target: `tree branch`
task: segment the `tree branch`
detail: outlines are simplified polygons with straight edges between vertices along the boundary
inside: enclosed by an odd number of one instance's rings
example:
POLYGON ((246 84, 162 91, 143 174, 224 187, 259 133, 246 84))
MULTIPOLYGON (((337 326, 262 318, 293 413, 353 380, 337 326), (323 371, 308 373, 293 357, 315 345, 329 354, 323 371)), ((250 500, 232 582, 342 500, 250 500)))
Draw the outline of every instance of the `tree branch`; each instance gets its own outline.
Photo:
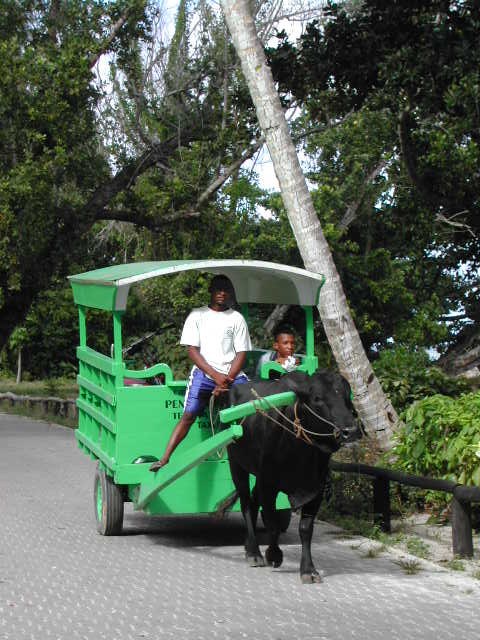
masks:
POLYGON ((144 227, 152 231, 161 231, 166 223, 200 217, 201 213, 195 210, 183 210, 173 213, 161 216, 158 220, 154 219, 150 216, 146 216, 136 209, 108 209, 104 211, 102 220, 129 223, 144 227))
POLYGON ((242 166, 244 162, 252 157, 260 148, 265 143, 265 139, 262 135, 255 144, 253 144, 244 154, 225 169, 223 173, 210 184, 203 192, 198 199, 196 205, 198 209, 221 187, 232 174, 242 166))
POLYGON ((48 31, 49 37, 54 44, 57 44, 57 22, 59 17, 60 9, 60 0, 52 0, 48 14, 48 20, 49 24, 48 31))
POLYGON ((472 230, 471 226, 465 223, 455 221, 452 219, 459 215, 462 215, 470 212, 467 210, 463 210, 447 218, 443 213, 437 213, 435 218, 436 222, 442 223, 458 228, 456 229, 467 230, 475 239, 476 235, 472 230))
MULTIPOLYGON (((145 172, 151 167, 157 164, 168 166, 169 157, 176 151, 177 143, 177 137, 175 136, 145 151, 140 157, 133 161, 122 169, 107 182, 101 185, 94 193, 86 205, 86 210, 90 220, 99 220, 107 218, 107 206, 110 201, 123 190, 131 187, 135 182, 138 176, 145 172)), ((184 145, 190 143, 193 138, 193 131, 188 138, 183 140, 184 145)))
POLYGON ((348 206, 347 209, 338 226, 339 231, 342 233, 347 230, 351 223, 354 221, 363 202, 365 195, 366 188, 369 183, 373 182, 387 164, 387 160, 381 160, 374 168, 370 174, 369 174, 364 182, 360 197, 348 206))
POLYGON ((121 16, 115 23, 112 28, 109 34, 103 41, 100 45, 98 51, 94 54, 91 55, 88 62, 91 69, 97 63, 100 58, 108 49, 117 36, 120 31, 126 22, 133 8, 132 6, 129 6, 121 16))

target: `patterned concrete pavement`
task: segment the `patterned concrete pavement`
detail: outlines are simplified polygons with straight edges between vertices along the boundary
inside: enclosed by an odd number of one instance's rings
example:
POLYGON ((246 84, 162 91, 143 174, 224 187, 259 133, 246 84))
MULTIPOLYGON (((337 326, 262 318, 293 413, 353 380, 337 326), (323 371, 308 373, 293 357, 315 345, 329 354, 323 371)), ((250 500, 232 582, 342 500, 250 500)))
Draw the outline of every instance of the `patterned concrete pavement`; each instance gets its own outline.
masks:
POLYGON ((327 524, 317 524, 313 549, 314 557, 326 573, 323 585, 301 585, 298 575, 300 549, 294 519, 283 540, 284 564, 279 570, 249 568, 243 560, 241 520, 236 514, 220 522, 207 517, 152 518, 127 508, 123 537, 101 537, 94 528, 92 488, 95 464, 77 450, 71 430, 0 413, 0 640, 88 639, 115 640, 180 638, 190 640, 207 638, 285 640, 350 640, 408 640, 412 638, 443 640, 477 640, 480 636, 480 582, 427 564, 417 575, 406 575, 391 552, 369 559, 327 524))

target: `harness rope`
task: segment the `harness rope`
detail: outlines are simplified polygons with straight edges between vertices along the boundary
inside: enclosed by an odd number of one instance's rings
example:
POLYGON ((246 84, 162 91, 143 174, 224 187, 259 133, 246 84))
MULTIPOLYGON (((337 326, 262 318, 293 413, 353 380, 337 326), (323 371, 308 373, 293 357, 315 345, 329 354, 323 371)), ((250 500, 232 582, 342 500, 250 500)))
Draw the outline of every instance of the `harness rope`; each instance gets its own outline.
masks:
MULTIPOLYGON (((293 431, 276 419, 263 409, 254 405, 255 411, 280 427, 286 432, 309 445, 315 447, 319 446, 309 437, 311 436, 319 438, 324 437, 338 439, 340 432, 340 428, 332 422, 321 416, 305 403, 301 404, 313 415, 317 418, 333 427, 334 431, 330 434, 322 434, 306 429, 301 423, 298 413, 298 409, 299 401, 297 400, 294 405, 294 414, 295 418, 293 421, 283 412, 269 402, 266 397, 261 397, 253 387, 251 390, 252 394, 257 400, 264 401, 270 409, 274 411, 293 426, 293 431)), ((215 434, 215 426, 213 420, 213 413, 215 397, 212 393, 209 403, 210 423, 213 436, 215 434)), ((216 453, 219 458, 223 456, 226 446, 216 453)), ((246 420, 247 416, 243 416, 240 425, 246 420)))
MULTIPOLYGON (((211 424, 212 436, 216 435, 214 422, 213 419, 213 413, 215 398, 213 392, 210 397, 209 404, 210 426, 211 424)), ((226 447, 226 446, 216 450, 216 454, 219 459, 223 457, 226 447)), ((217 415, 217 424, 218 422, 218 413, 217 415)))
POLYGON ((302 403, 311 413, 321 420, 334 427, 334 432, 330 434, 322 434, 306 429, 301 423, 297 413, 297 406, 299 401, 296 402, 294 408, 295 416, 295 420, 293 421, 283 412, 273 405, 264 397, 260 396, 256 390, 252 388, 251 390, 252 394, 259 400, 264 401, 270 409, 274 411, 294 427, 294 433, 289 429, 269 415, 265 410, 255 407, 256 411, 257 412, 266 417, 280 426, 291 434, 301 438, 306 442, 310 441, 310 444, 314 444, 310 438, 306 439, 306 434, 309 434, 315 437, 324 437, 337 439, 340 429, 333 423, 315 413, 306 403, 302 403))

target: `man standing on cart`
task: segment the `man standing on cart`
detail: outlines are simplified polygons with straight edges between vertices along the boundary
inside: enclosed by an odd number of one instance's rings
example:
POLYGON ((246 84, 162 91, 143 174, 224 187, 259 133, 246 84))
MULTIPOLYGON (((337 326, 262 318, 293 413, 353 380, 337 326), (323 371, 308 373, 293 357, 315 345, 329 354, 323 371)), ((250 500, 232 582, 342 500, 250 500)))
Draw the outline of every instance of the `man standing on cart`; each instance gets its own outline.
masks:
POLYGON ((232 385, 247 382, 247 378, 242 369, 244 365, 247 351, 251 350, 251 343, 247 324, 242 315, 230 307, 235 301, 235 291, 229 278, 223 275, 213 277, 209 288, 210 296, 210 305, 195 309, 190 313, 185 322, 180 342, 187 347, 188 356, 193 362, 185 396, 183 416, 175 427, 162 457, 150 466, 150 471, 156 471, 167 464, 173 452, 188 433, 191 426, 198 416, 202 414, 212 394, 217 395, 228 390, 232 385))

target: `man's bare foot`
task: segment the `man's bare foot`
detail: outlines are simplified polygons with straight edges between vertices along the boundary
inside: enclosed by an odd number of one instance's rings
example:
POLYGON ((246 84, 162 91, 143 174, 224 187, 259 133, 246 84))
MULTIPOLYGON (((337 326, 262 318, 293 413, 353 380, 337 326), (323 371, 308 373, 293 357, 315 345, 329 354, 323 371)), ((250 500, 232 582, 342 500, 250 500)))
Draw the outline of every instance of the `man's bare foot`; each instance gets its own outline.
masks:
POLYGON ((162 457, 160 460, 156 461, 150 466, 149 470, 153 472, 155 472, 167 464, 169 460, 169 458, 162 457))

